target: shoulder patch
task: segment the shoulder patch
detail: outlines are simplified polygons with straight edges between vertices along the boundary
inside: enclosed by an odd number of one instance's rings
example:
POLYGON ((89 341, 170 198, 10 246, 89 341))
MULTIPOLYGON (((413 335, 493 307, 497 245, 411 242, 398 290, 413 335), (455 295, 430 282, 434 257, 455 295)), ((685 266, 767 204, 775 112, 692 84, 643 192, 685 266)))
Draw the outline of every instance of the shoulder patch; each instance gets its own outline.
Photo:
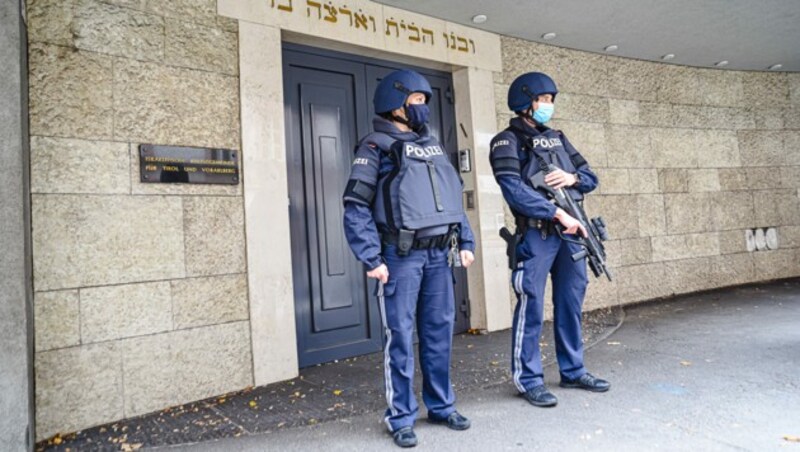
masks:
POLYGON ((502 139, 495 141, 492 145, 491 151, 498 147, 501 146, 508 146, 511 144, 509 140, 505 139, 502 139))

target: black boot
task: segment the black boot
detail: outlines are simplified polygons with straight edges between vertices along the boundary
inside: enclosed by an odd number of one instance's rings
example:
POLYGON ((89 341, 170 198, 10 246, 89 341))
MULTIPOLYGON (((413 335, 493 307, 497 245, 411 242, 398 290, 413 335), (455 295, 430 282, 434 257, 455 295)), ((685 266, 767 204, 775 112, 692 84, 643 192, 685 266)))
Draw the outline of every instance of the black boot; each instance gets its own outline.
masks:
POLYGON ((588 373, 586 373, 578 378, 573 380, 562 377, 560 384, 561 387, 568 388, 575 388, 587 390, 593 392, 607 392, 610 388, 610 382, 597 378, 588 373))
POLYGON ((413 430, 413 427, 409 426, 408 427, 404 427, 392 432, 392 436, 395 444, 401 447, 406 448, 415 447, 418 443, 416 435, 413 430))
POLYGON ((545 385, 539 385, 520 395, 534 406, 543 407, 552 407, 556 405, 558 400, 555 395, 550 392, 545 385))

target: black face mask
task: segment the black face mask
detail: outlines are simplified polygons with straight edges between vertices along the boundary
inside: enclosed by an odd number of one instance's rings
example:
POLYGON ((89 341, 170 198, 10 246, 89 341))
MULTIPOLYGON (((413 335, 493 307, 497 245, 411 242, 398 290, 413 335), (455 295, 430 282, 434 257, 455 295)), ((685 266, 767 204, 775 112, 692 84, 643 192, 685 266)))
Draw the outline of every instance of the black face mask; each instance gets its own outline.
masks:
POLYGON ((428 123, 430 118, 430 107, 426 104, 403 105, 406 118, 404 118, 393 115, 393 119, 406 125, 415 130, 428 123))

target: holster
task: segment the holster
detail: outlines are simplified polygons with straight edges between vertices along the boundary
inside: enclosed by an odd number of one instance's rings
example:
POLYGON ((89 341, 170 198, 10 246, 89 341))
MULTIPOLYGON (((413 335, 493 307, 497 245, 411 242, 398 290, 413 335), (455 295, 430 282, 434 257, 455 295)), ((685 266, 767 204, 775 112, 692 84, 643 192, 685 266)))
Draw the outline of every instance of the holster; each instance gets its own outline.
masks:
POLYGON ((513 235, 506 227, 502 227, 499 232, 501 237, 507 244, 506 250, 506 254, 508 258, 508 266, 512 271, 516 269, 517 265, 517 255, 516 250, 517 246, 521 241, 524 234, 518 229, 513 235))

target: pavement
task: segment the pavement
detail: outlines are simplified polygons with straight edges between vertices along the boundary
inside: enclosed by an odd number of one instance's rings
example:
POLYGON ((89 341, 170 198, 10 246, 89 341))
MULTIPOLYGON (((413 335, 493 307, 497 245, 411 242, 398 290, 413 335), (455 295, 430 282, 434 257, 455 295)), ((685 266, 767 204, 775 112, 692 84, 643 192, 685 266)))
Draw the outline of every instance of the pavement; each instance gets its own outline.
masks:
MULTIPOLYGON (((625 322, 586 353, 588 370, 612 382, 612 390, 603 394, 559 388, 556 366, 547 366, 545 380, 559 398, 557 408, 534 408, 518 397, 508 380, 459 394, 457 408, 472 420, 473 428, 460 433, 424 422, 424 411, 416 429, 421 444, 414 450, 435 452, 470 450, 512 451, 545 450, 639 451, 644 450, 760 451, 773 450, 800 451, 800 279, 691 295, 626 308, 625 322)), ((312 425, 272 431, 266 433, 158 449, 164 451, 366 451, 397 450, 380 420, 380 413, 371 412, 312 425)))
MULTIPOLYGON (((453 375, 459 411, 473 420, 471 430, 456 432, 424 422, 424 407, 416 429, 421 444, 414 450, 440 452, 454 450, 677 450, 800 450, 800 279, 720 290, 588 313, 584 321, 587 367, 594 375, 611 380, 612 390, 604 394, 559 388, 552 343, 552 327, 548 322, 542 342, 546 382, 560 399, 557 408, 535 408, 517 396, 509 377, 510 334, 507 330, 486 335, 463 334, 454 337, 453 375)), ((385 402, 382 384, 382 353, 302 369, 300 378, 175 407, 156 413, 78 432, 39 443, 36 450, 102 451, 148 449, 164 451, 367 451, 396 450, 381 420, 385 402)))

